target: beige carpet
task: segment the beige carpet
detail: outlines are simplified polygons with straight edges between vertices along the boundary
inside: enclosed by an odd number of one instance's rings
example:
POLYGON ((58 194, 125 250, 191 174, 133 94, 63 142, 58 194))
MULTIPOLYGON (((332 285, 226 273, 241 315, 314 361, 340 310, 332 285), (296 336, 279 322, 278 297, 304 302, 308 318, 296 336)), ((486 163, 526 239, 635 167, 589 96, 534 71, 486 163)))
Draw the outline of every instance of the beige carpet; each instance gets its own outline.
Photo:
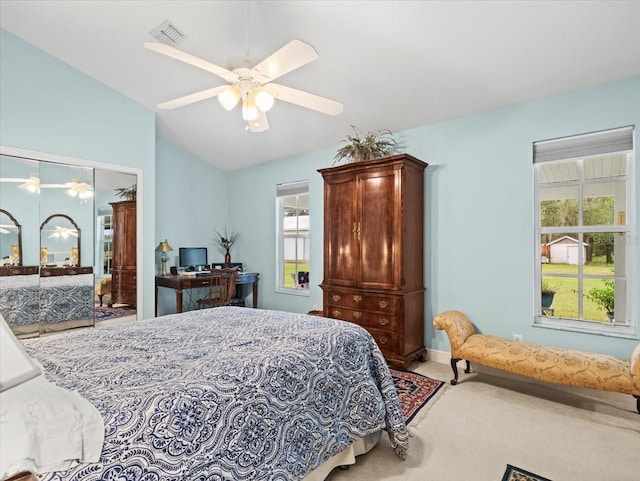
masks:
MULTIPOLYGON (((449 387, 417 422, 410 425, 411 445, 407 460, 399 461, 389 446, 388 437, 384 433, 381 443, 369 453, 356 459, 357 463, 346 470, 333 470, 327 481, 361 481, 384 480, 413 481, 500 481, 508 463, 555 481, 640 481, 640 415, 635 412, 635 401, 631 396, 531 382, 523 378, 496 376, 496 372, 479 367, 483 372, 468 375, 461 373, 460 384, 449 387)), ((411 365, 410 369, 433 378, 448 381, 451 377, 450 366, 431 362, 411 365)))

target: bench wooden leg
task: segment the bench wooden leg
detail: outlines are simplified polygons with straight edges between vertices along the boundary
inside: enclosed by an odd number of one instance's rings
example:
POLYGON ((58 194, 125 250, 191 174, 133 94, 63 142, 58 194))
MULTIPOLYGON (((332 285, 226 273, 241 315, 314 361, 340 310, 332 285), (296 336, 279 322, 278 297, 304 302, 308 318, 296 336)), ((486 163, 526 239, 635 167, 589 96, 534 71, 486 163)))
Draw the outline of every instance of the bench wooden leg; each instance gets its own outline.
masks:
MULTIPOLYGON (((454 374, 454 378, 450 382, 452 385, 456 385, 458 382, 458 374, 457 363, 462 359, 456 358, 451 358, 451 366, 454 374)), ((467 360, 465 360, 466 364, 466 367, 464 371, 466 373, 470 373, 470 362, 467 360)))
POLYGON ((449 382, 453 385, 456 385, 458 381, 458 376, 457 363, 460 359, 452 357, 450 363, 451 361, 451 366, 454 374, 454 378, 449 382))
POLYGON ((633 395, 636 400, 636 408, 638 413, 640 414, 640 396, 638 395, 633 395))

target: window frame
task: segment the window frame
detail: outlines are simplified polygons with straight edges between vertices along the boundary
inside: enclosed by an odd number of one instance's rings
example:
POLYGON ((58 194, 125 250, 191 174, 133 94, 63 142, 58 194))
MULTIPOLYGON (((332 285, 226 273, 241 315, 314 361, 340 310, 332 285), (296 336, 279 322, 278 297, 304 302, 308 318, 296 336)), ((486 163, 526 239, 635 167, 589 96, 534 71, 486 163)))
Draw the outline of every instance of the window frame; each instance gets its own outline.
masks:
POLYGON ((284 224, 284 198, 296 195, 296 209, 300 211, 299 202, 299 196, 307 196, 307 209, 308 209, 310 197, 308 179, 276 185, 276 241, 275 290, 276 292, 309 297, 310 293, 309 283, 306 287, 300 288, 286 287, 285 268, 286 260, 284 255, 285 239, 295 239, 296 261, 297 266, 299 256, 297 255, 298 249, 299 239, 303 239, 303 251, 305 245, 307 251, 310 252, 310 213, 308 214, 309 220, 309 226, 305 234, 300 234, 300 227, 299 223, 300 215, 297 216, 296 229, 296 234, 285 233, 283 228, 284 224))
MULTIPOLYGON (((545 142, 534 143, 534 230, 535 234, 534 251, 534 326, 556 329, 636 339, 638 337, 636 313, 636 296, 633 295, 636 288, 636 254, 637 250, 636 227, 636 205, 638 200, 636 192, 635 150, 633 141, 635 130, 632 126, 623 128, 557 139, 570 145, 575 155, 563 156, 561 151, 555 158, 549 158, 536 162, 536 146, 545 142), (589 320, 555 317, 545 314, 542 309, 541 294, 542 277, 563 277, 578 279, 578 296, 579 318, 583 313, 583 280, 591 278, 606 278, 625 281, 625 320, 616 319, 611 323, 605 323, 589 320), (624 274, 620 275, 614 272, 611 276, 584 274, 582 263, 583 254, 582 249, 578 249, 578 260, 577 273, 551 275, 543 273, 542 252, 542 235, 547 234, 562 234, 576 234, 579 243, 583 242, 583 235, 598 233, 614 233, 623 234, 625 246, 624 274), (578 221, 577 226, 541 227, 541 193, 543 189, 540 177, 541 165, 575 161, 578 169, 578 180, 554 183, 553 187, 577 185, 578 221), (624 181, 626 186, 626 223, 622 225, 615 224, 592 226, 583 226, 583 193, 585 186, 606 182, 624 181), (584 164, 588 159, 605 155, 622 153, 626 154, 626 175, 593 179, 585 179, 584 164), (610 133, 615 135, 630 128, 632 146, 627 149, 607 150, 591 153, 587 151, 580 152, 580 141, 584 139, 585 144, 589 144, 589 137, 610 133)), ((549 152, 542 152, 543 158, 549 152)))

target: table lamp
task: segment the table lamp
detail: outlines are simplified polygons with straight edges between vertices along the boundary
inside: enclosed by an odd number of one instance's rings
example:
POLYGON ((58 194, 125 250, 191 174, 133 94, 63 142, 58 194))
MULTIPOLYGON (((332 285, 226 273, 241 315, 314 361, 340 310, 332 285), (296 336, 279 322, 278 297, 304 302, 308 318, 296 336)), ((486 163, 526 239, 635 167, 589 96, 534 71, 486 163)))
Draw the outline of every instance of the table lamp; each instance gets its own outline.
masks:
POLYGON ((162 261, 161 273, 162 277, 167 275, 166 268, 167 256, 167 252, 173 251, 172 247, 168 243, 166 238, 165 240, 159 243, 155 250, 157 252, 161 252, 161 263, 162 261))

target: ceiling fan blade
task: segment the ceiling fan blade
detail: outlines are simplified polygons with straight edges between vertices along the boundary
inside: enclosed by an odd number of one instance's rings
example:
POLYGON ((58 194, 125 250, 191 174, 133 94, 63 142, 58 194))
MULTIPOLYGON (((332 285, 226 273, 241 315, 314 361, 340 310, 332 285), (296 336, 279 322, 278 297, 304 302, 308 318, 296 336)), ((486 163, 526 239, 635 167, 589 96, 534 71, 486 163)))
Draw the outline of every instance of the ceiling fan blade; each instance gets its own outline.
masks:
POLYGON ((165 110, 173 109, 191 104, 203 100, 214 97, 223 91, 229 88, 228 84, 222 86, 216 87, 191 94, 171 100, 158 104, 158 108, 165 110))
POLYGON ((277 84, 268 83, 269 90, 275 98, 326 114, 334 116, 338 115, 343 112, 343 103, 303 91, 277 84))
POLYGON ((252 121, 248 121, 249 128, 251 132, 257 133, 265 131, 269 129, 269 125, 266 113, 258 110, 258 115, 256 119, 252 121))
POLYGON ((317 53, 314 47, 306 43, 299 40, 293 40, 277 51, 256 65, 253 69, 258 71, 270 81, 275 79, 290 72, 319 58, 317 53))
POLYGON ((238 76, 236 73, 207 61, 165 44, 154 42, 146 42, 142 45, 148 49, 199 68, 219 76, 229 82, 233 82, 237 80, 238 76))

